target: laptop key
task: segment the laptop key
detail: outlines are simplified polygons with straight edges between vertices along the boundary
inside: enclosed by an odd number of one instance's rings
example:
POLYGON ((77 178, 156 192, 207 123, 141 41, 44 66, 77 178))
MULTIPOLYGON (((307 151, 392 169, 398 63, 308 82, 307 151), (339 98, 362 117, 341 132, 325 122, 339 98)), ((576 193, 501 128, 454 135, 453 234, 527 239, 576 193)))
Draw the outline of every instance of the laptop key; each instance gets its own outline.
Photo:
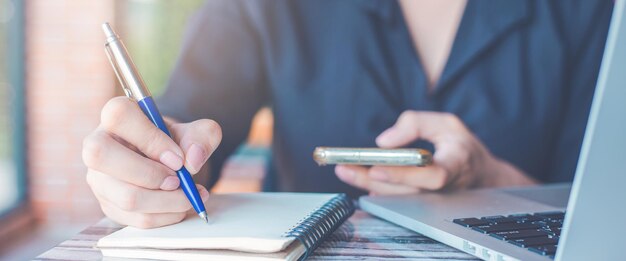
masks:
POLYGON ((546 236, 547 237, 538 237, 519 239, 509 240, 508 242, 515 245, 525 248, 536 246, 552 245, 556 245, 558 243, 558 239, 554 238, 551 238, 546 236))
POLYGON ((548 229, 550 230, 562 227, 562 222, 558 220, 545 220, 541 221, 536 221, 531 223, 534 224, 535 224, 540 226, 546 229, 548 229))
POLYGON ((552 256, 556 253, 557 245, 545 245, 543 246, 539 246, 527 248, 531 251, 542 255, 552 256))
POLYGON ((483 220, 487 221, 491 224, 510 223, 516 223, 518 222, 516 219, 508 217, 500 216, 492 216, 488 217, 484 217, 480 219, 483 220))
POLYGON ((547 221, 548 224, 552 224, 556 226, 561 226, 561 228, 563 224, 563 220, 561 219, 551 219, 547 221))
POLYGON ((542 212, 534 213, 535 216, 537 216, 553 220, 563 220, 564 218, 565 213, 560 211, 554 211, 550 212, 542 212))
POLYGON ((505 231, 490 233, 489 235, 496 238, 503 240, 509 240, 526 238, 537 237, 544 237, 548 235, 549 235, 549 233, 545 231, 538 230, 534 229, 536 230, 523 230, 505 231))
POLYGON ((518 221, 516 222, 531 222, 543 220, 543 218, 538 216, 534 216, 530 214, 514 214, 507 217, 515 219, 518 221))
POLYGON ((535 224, 525 223, 505 223, 501 224, 487 225, 482 225, 473 227, 471 228, 479 232, 488 234, 491 233, 504 231, 523 230, 536 229, 540 228, 540 226, 535 224))
POLYGON ((489 223, 489 221, 475 218, 461 218, 459 219, 454 219, 453 222, 460 225, 467 227, 472 227, 482 225, 488 225, 489 223))
POLYGON ((549 236, 554 237, 559 237, 561 233, 561 229, 559 228, 550 229, 542 228, 539 230, 543 231, 549 235, 549 236))

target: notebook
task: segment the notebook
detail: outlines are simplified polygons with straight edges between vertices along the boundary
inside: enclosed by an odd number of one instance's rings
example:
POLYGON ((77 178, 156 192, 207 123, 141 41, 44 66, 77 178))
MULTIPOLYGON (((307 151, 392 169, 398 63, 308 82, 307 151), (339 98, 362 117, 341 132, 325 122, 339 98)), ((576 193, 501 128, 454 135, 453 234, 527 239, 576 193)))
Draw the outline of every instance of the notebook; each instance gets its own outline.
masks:
POLYGON ((177 224, 153 229, 142 229, 131 227, 126 227, 99 240, 97 246, 105 256, 132 258, 143 258, 173 260, 244 260, 248 259, 261 260, 298 260, 311 254, 319 244, 345 221, 354 211, 354 204, 345 194, 296 193, 237 193, 212 195, 206 205, 207 212, 210 218, 210 224, 206 224, 194 213, 190 213, 185 220, 177 224))

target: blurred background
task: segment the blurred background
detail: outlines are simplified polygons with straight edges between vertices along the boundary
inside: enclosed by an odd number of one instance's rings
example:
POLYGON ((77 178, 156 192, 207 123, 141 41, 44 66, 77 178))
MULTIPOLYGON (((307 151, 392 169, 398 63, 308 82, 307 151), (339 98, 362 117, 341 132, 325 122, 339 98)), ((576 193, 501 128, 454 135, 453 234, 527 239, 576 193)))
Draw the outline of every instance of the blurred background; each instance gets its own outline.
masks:
MULTIPOLYGON (((85 181, 86 168, 81 161, 81 140, 98 125, 100 110, 107 100, 122 93, 103 50, 104 37, 100 25, 107 20, 114 26, 126 44, 144 78, 154 95, 162 93, 177 55, 187 19, 202 4, 203 0, 123 0, 101 1, 67 0, 0 0, 0 260, 24 260, 33 258, 102 218, 102 213, 85 181)), ((223 169, 223 178, 213 190, 219 192, 259 190, 268 157, 267 148, 271 140, 272 115, 270 109, 262 109, 256 117, 248 140, 229 161, 223 169)))

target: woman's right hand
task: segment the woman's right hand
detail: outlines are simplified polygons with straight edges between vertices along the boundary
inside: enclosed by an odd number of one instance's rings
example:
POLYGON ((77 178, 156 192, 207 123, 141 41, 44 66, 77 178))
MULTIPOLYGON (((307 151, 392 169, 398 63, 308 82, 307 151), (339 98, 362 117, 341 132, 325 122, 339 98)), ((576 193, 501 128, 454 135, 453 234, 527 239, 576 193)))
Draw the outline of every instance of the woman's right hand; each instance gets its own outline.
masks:
MULTIPOLYGON (((83 140, 82 158, 88 169, 86 179, 106 216, 121 224, 142 228, 153 228, 180 222, 192 207, 183 192, 179 187, 179 181, 175 171, 184 165, 191 174, 197 173, 220 143, 222 137, 221 128, 215 121, 204 119, 186 123, 178 123, 165 119, 173 138, 169 137, 159 129, 145 116, 136 103, 126 97, 117 97, 110 100, 102 109, 100 125, 83 140)), ((210 197, 207 189, 201 185, 196 185, 204 202, 210 197)))

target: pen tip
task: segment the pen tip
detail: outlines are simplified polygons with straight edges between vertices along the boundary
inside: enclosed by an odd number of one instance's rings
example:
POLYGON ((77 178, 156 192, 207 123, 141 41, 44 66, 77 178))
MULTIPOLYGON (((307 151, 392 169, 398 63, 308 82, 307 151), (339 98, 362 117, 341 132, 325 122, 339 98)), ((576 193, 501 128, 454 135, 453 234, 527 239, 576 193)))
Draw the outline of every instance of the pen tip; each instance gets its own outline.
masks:
POLYGON ((204 212, 199 213, 200 218, 202 218, 205 222, 206 223, 208 224, 209 223, 209 219, 207 214, 205 213, 207 212, 202 211, 204 212))

